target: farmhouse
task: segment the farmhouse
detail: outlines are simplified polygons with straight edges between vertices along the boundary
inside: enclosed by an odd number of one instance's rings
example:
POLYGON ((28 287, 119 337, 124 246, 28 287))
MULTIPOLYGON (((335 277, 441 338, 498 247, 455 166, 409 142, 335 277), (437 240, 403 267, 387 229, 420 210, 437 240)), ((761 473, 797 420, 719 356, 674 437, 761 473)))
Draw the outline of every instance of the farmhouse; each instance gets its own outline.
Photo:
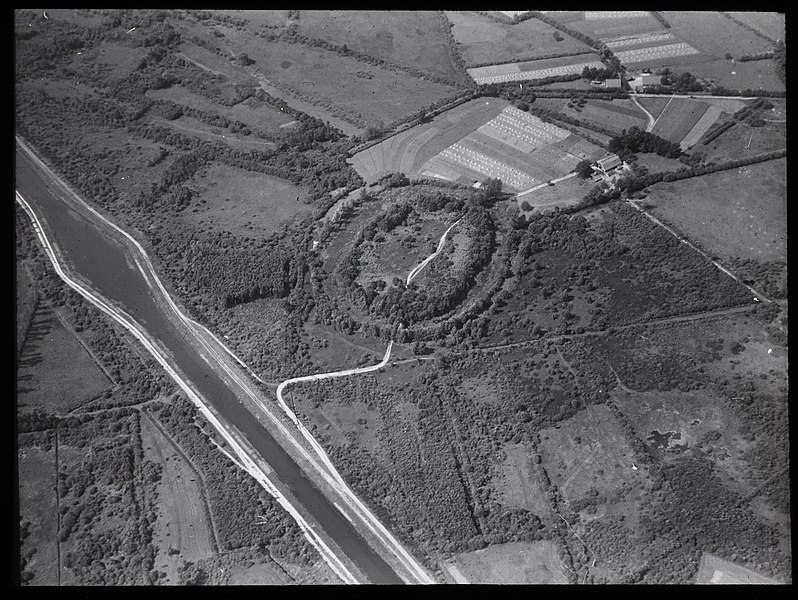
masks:
POLYGON ((604 81, 604 87, 610 89, 622 89, 622 80, 619 78, 612 79, 608 79, 604 81))
POLYGON ((607 174, 614 169, 622 165, 621 159, 615 154, 611 154, 601 159, 596 162, 596 169, 602 173, 607 174))
POLYGON ((662 79, 663 77, 649 74, 642 74, 636 78, 629 81, 629 84, 632 89, 637 92, 643 91, 649 87, 661 85, 662 79))

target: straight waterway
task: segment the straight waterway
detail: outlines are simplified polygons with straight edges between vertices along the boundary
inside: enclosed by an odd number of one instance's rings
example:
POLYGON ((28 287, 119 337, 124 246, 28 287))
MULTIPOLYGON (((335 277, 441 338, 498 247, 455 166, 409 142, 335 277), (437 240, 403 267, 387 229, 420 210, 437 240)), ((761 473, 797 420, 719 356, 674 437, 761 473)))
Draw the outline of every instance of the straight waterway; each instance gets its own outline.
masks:
POLYGON ((69 264, 72 271, 91 283, 92 287, 103 296, 119 305, 169 350, 174 363, 205 399, 225 421, 236 427, 269 465, 279 479, 313 518, 367 577, 370 582, 395 584, 404 582, 357 532, 352 525, 319 490, 296 463, 240 401, 233 392, 163 313, 154 299, 147 283, 122 244, 115 240, 82 212, 77 212, 62 199, 58 190, 18 147, 16 153, 16 188, 30 204, 47 229, 48 236, 69 264))

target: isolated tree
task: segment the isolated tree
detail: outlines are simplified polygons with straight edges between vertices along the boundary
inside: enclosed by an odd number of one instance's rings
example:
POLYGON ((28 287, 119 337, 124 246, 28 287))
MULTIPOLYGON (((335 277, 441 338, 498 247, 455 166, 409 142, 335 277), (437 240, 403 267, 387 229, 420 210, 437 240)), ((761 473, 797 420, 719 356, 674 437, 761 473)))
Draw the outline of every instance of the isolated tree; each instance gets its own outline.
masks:
POLYGON ((581 178, 586 179, 590 177, 592 173, 592 161, 586 159, 579 162, 575 167, 574 172, 581 178))

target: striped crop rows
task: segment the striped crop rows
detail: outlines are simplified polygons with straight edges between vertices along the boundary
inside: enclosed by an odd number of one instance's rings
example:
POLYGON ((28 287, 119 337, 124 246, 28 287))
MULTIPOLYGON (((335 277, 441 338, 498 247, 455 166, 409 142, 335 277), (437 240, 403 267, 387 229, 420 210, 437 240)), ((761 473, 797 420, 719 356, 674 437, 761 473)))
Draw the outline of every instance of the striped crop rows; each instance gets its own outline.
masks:
POLYGON ((462 145, 458 142, 442 151, 439 156, 450 160, 488 177, 499 178, 505 183, 517 189, 523 189, 532 185, 536 180, 530 176, 485 155, 462 145))
POLYGON ((698 54, 700 52, 685 42, 660 46, 623 51, 614 54, 623 64, 632 63, 636 63, 688 55, 698 54))

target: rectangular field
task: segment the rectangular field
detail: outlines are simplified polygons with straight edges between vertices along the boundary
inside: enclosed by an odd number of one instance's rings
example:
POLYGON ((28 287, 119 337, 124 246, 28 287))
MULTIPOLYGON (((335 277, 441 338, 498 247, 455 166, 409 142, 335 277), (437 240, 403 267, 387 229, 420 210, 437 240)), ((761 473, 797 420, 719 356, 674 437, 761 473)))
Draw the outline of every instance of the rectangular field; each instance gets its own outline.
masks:
POLYGON ((731 16, 755 29, 764 35, 776 41, 785 39, 785 13, 779 12, 739 11, 728 11, 731 16))
POLYGON ((24 570, 34 576, 28 584, 53 586, 60 585, 59 569, 58 529, 57 482, 58 469, 53 441, 53 430, 45 432, 21 433, 18 438, 17 460, 19 484, 19 516, 22 523, 27 523, 28 536, 21 540, 20 552, 24 555, 32 553, 24 570))
POLYGON ((459 76, 453 66, 445 33, 436 15, 417 11, 363 11, 303 10, 298 21, 297 33, 313 38, 326 40, 385 60, 392 63, 411 67, 455 80, 459 76))
POLYGON ((446 15, 452 26, 452 33, 457 44, 457 49, 468 67, 494 62, 508 62, 569 53, 591 52, 591 48, 582 42, 558 31, 553 27, 535 18, 529 19, 518 24, 500 23, 488 17, 474 12, 446 11, 446 15), (554 36, 555 32, 562 39, 558 41, 554 36))
POLYGON ((644 128, 647 122, 646 115, 629 100, 614 100, 610 101, 598 100, 588 100, 584 107, 579 110, 575 108, 567 108, 563 109, 564 114, 604 127, 618 133, 633 126, 644 128))
POLYGON ((41 408, 48 412, 57 414, 69 411, 98 396, 111 387, 112 383, 71 330, 67 329, 50 306, 41 306, 34 316, 17 370, 17 408, 41 408))
POLYGON ((584 20, 571 22, 569 26, 594 39, 605 41, 610 38, 626 35, 636 35, 664 31, 662 26, 648 11, 586 11, 584 20))
POLYGON ((709 105, 700 101, 683 98, 673 98, 657 119, 651 133, 674 142, 681 142, 693 128, 702 116, 707 112, 709 105))
POLYGON ((700 244, 710 253, 726 261, 733 259, 753 259, 759 261, 787 260, 787 233, 786 158, 676 182, 660 183, 651 187, 647 202, 653 203, 653 214, 664 218, 700 244))
POLYGON ((201 479, 172 442, 146 414, 141 417, 141 434, 144 457, 163 466, 163 473, 158 486, 160 513, 154 525, 153 541, 157 549, 156 568, 165 572, 168 583, 179 583, 178 569, 181 562, 196 561, 214 556, 214 536, 204 501, 201 479))
POLYGON ((760 52, 772 50, 772 44, 742 27, 718 12, 708 11, 663 11, 663 15, 671 25, 671 29, 674 34, 697 49, 703 54, 717 58, 723 58, 725 54, 729 53, 736 57, 745 54, 754 54, 760 52))
POLYGON ((677 42, 675 43, 665 44, 616 52, 615 56, 624 64, 640 66, 653 63, 659 61, 667 60, 672 62, 676 62, 683 57, 696 55, 700 52, 685 42, 677 42))
POLYGON ((345 115, 356 123, 375 125, 385 124, 407 116, 441 99, 453 96, 457 88, 416 77, 400 70, 390 71, 320 47, 267 41, 249 33, 228 27, 223 27, 228 46, 237 53, 246 52, 255 62, 255 66, 265 79, 279 87, 292 90, 306 100, 339 116, 345 115))
POLYGON ((522 81, 540 79, 557 76, 581 73, 585 67, 600 68, 604 66, 599 59, 598 55, 594 53, 586 53, 578 55, 559 58, 519 62, 515 62, 468 69, 469 74, 478 84, 497 83, 509 81, 522 81))
POLYGON ((200 95, 178 86, 174 86, 164 89, 147 91, 147 97, 166 100, 195 109, 219 114, 229 119, 240 121, 255 130, 260 130, 272 133, 279 132, 281 126, 292 121, 293 117, 254 98, 230 107, 218 104, 200 95))
POLYGON ((489 177, 500 177, 509 189, 519 191, 570 172, 581 159, 599 157, 603 152, 599 147, 561 128, 544 122, 536 117, 512 107, 506 100, 492 99, 471 100, 435 118, 432 122, 417 126, 356 154, 350 161, 354 168, 368 181, 372 181, 382 174, 399 171, 411 177, 420 175, 471 184, 489 177))
MULTIPOLYGON (((528 189, 542 182, 564 175, 573 169, 582 157, 571 152, 578 137, 554 125, 544 122, 532 115, 508 106, 498 116, 444 150, 421 166, 421 174, 468 183, 472 183, 486 177, 499 177, 510 190, 519 191, 528 189)), ((585 141, 578 151, 584 154, 592 154, 598 149, 592 145, 584 147, 585 141)))
POLYGON ((740 62, 733 62, 723 59, 719 59, 690 65, 685 69, 700 79, 732 89, 762 89, 776 91, 785 91, 785 86, 778 76, 776 70, 775 62, 771 60, 740 62))
POLYGON ((722 113, 722 109, 715 105, 710 105, 706 111, 699 119, 688 133, 683 138, 680 143, 682 150, 686 150, 695 145, 718 119, 722 113))

